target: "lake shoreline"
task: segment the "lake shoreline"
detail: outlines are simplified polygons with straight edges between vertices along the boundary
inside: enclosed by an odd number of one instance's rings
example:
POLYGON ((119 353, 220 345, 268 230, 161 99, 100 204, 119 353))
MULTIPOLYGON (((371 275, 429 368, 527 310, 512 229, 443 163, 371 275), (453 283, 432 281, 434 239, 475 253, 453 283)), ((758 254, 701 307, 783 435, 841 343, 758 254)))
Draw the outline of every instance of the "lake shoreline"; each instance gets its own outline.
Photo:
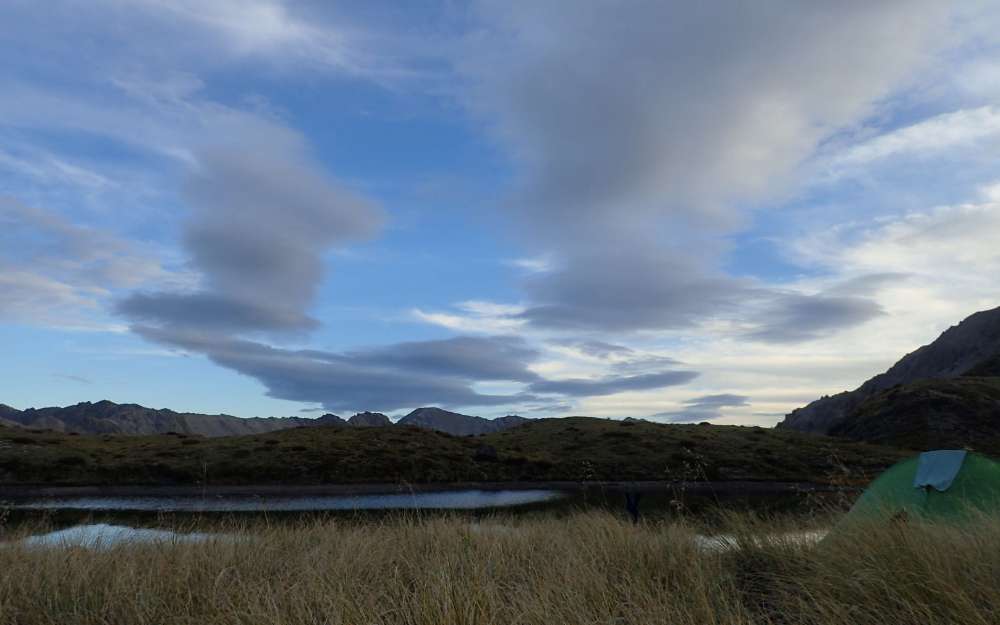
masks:
POLYGON ((156 484, 108 485, 0 484, 0 498, 89 497, 231 497, 293 497, 444 492, 463 490, 497 491, 502 490, 550 490, 572 493, 596 490, 618 491, 666 492, 681 491, 692 494, 751 495, 788 494, 818 492, 854 492, 859 488, 811 482, 757 481, 710 481, 688 482, 664 481, 518 481, 502 482, 390 483, 334 484, 303 485, 299 484, 177 485, 156 484))

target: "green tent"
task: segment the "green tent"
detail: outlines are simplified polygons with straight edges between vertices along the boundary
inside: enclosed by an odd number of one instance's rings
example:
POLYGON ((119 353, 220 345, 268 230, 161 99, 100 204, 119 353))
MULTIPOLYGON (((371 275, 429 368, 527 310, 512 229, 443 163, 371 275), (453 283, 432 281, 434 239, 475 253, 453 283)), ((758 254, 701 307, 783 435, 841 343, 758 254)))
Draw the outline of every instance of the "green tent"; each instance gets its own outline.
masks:
POLYGON ((980 454, 957 451, 940 451, 926 453, 903 461, 891 467, 874 480, 852 508, 847 518, 858 519, 902 514, 929 519, 942 518, 957 518, 971 511, 1000 512, 1000 463, 980 454))

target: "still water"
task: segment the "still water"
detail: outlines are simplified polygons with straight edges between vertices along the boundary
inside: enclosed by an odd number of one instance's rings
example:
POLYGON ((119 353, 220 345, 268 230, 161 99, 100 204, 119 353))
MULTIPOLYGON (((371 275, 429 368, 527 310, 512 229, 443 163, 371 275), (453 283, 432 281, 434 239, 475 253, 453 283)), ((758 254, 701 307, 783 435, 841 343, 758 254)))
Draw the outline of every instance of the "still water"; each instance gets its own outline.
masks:
POLYGON ((94 549, 102 549, 124 544, 141 544, 199 542, 215 539, 226 539, 226 535, 197 532, 184 533, 160 529, 140 528, 102 523, 79 525, 52 532, 30 536, 19 541, 18 544, 28 547, 82 547, 94 549))
POLYGON ((437 509, 468 510, 499 508, 547 502, 562 498, 565 494, 551 490, 458 490, 451 491, 329 496, 253 496, 178 497, 158 496, 124 497, 85 497, 45 498, 9 503, 9 508, 26 510, 72 510, 95 511, 150 512, 298 512, 348 510, 437 509))

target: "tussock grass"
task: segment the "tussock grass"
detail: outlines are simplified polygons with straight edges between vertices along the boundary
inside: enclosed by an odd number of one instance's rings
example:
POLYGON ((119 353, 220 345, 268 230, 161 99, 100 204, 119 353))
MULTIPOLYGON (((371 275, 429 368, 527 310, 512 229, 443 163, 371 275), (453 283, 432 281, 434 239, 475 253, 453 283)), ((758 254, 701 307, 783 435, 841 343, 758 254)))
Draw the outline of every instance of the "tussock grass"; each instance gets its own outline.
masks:
POLYGON ((742 548, 716 552, 700 551, 693 539, 698 528, 684 522, 664 521, 633 526, 606 513, 588 512, 561 519, 501 517, 476 521, 461 517, 400 517, 367 524, 326 521, 273 525, 258 522, 237 527, 199 526, 198 530, 235 533, 200 544, 172 543, 121 545, 99 550, 82 548, 25 548, 9 541, 0 550, 0 624, 94 624, 410 624, 433 625, 484 624, 775 624, 996 623, 1000 617, 1000 521, 982 519, 956 528, 926 524, 854 526, 835 533, 817 546, 779 539, 762 541, 755 537, 796 528, 794 524, 731 516, 724 531, 736 537, 742 548))

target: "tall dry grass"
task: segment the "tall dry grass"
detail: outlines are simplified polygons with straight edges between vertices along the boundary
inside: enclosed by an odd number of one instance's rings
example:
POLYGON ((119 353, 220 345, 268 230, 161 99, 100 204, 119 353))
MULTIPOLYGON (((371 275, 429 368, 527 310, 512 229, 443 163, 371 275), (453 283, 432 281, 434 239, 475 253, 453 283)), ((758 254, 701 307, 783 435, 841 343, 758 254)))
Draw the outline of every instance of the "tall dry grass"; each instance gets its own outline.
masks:
POLYGON ((1000 623, 1000 523, 985 518, 959 528, 923 524, 853 526, 815 546, 786 540, 760 541, 760 535, 791 528, 744 517, 729 519, 727 529, 742 544, 740 549, 708 553, 696 547, 692 525, 667 521, 634 526, 604 513, 583 513, 563 519, 500 519, 473 522, 460 518, 401 518, 370 524, 325 522, 232 528, 238 536, 199 543, 128 544, 99 550, 84 548, 27 548, 8 541, 0 550, 0 623, 77 625, 94 624, 383 624, 707 624, 792 623, 817 624, 1000 623))

